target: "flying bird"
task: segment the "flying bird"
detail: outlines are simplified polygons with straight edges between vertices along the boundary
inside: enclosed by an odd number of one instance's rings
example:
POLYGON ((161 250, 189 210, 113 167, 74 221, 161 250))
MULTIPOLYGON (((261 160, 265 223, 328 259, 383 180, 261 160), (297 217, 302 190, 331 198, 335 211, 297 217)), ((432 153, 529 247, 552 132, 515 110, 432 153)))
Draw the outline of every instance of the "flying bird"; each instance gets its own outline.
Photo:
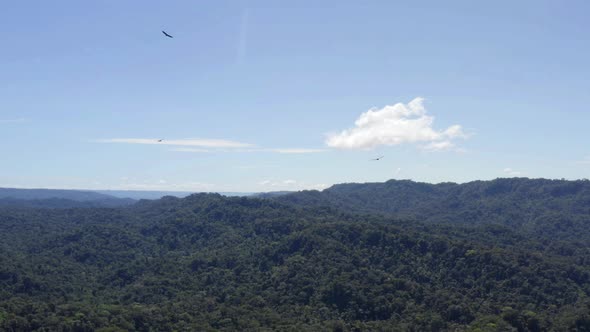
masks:
POLYGON ((162 32, 165 36, 169 38, 173 38, 173 36, 162 30, 162 32))
POLYGON ((163 140, 164 139, 159 139, 158 142, 162 142, 163 140))
POLYGON ((371 161, 377 161, 381 160, 384 156, 382 156, 375 158, 371 159, 371 161))

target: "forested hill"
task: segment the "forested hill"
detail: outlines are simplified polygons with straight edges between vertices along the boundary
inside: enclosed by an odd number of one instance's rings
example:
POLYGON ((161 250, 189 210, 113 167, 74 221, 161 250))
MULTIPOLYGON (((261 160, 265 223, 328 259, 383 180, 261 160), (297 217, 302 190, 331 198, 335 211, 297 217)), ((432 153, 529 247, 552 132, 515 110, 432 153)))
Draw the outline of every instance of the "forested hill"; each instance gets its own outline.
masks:
POLYGON ((8 198, 28 200, 39 199, 50 199, 55 198, 72 200, 77 201, 87 201, 100 200, 114 198, 114 196, 99 193, 91 191, 81 190, 46 189, 32 189, 10 188, 0 188, 0 198, 8 198))
POLYGON ((374 213, 414 219, 426 222, 470 225, 495 224, 552 236, 564 236, 575 235, 579 231, 590 237, 590 181, 586 180, 573 181, 518 178, 505 178, 488 181, 478 181, 462 184, 448 183, 434 184, 420 183, 407 180, 391 180, 383 183, 345 184, 335 185, 323 191, 304 191, 276 197, 276 201, 303 206, 328 206, 352 213, 374 213))
POLYGON ((87 201, 81 201, 59 198, 35 199, 24 199, 4 198, 0 198, 0 207, 10 207, 33 208, 57 208, 61 209, 74 208, 82 208, 115 207, 127 206, 135 203, 135 201, 131 199, 109 198, 87 201))
POLYGON ((13 206, 28 207, 51 208, 95 207, 111 207, 124 206, 132 204, 136 201, 128 198, 120 198, 113 196, 92 191, 80 190, 42 189, 0 188, 0 206, 13 206))
POLYGON ((256 331, 267 330, 290 331, 499 331, 588 330, 590 326, 590 260, 586 249, 562 254, 544 248, 547 244, 513 234, 483 227, 465 230, 386 217, 342 213, 332 208, 304 208, 266 199, 232 198, 211 194, 198 194, 183 199, 168 197, 154 201, 142 201, 130 207, 113 209, 40 209, 0 208, 0 331, 256 331))

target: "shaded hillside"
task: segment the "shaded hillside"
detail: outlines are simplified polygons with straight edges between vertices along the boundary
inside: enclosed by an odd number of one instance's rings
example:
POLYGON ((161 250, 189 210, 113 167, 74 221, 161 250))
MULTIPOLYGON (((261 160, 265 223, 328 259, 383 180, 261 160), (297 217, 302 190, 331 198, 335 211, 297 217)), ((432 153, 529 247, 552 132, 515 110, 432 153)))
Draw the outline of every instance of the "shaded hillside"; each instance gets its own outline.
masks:
POLYGON ((503 225, 549 237, 576 238, 581 231, 584 237, 590 236, 590 180, 572 181, 516 178, 488 181, 478 181, 462 184, 449 183, 433 184, 421 183, 405 180, 391 180, 384 183, 350 184, 335 185, 321 192, 315 191, 305 191, 277 197, 277 201, 304 206, 328 206, 352 213, 375 213, 415 219, 426 222, 459 224, 468 225, 495 224, 503 225))
POLYGON ((258 198, 274 198, 294 193, 293 191, 273 191, 269 192, 263 192, 251 194, 249 197, 258 198))
POLYGON ((91 191, 75 190, 38 189, 0 188, 0 206, 10 206, 48 208, 64 208, 87 207, 111 207, 124 206, 132 204, 136 201, 128 198, 118 198, 114 196, 99 193, 91 191))
POLYGON ((57 198, 78 201, 85 201, 102 200, 112 198, 114 198, 114 196, 98 193, 93 191, 77 190, 46 189, 31 189, 9 188, 0 188, 0 198, 10 198, 27 200, 40 199, 48 199, 57 198))
POLYGON ((505 247, 500 239, 510 239, 513 235, 483 228, 466 232, 438 226, 378 217, 345 214, 330 208, 302 208, 269 200, 199 194, 182 199, 168 197, 155 201, 142 201, 126 209, 0 209, 0 328, 7 330, 21 331, 36 330, 90 331, 102 328, 106 331, 138 330, 142 331, 205 330, 362 331, 401 330, 424 331, 453 330, 505 330, 536 331, 555 329, 589 328, 590 263, 585 253, 566 256, 543 254, 535 248, 544 244, 525 238, 505 247), (482 243, 476 240, 485 236, 497 239, 482 243))
POLYGON ((33 208, 87 208, 110 207, 118 207, 127 206, 135 203, 135 201, 131 199, 110 198, 90 201, 79 201, 60 198, 36 199, 24 199, 4 198, 0 198, 0 207, 10 207, 33 208))
POLYGON ((95 192, 115 197, 122 198, 128 198, 136 200, 145 199, 159 199, 165 196, 185 197, 193 193, 190 192, 184 192, 176 191, 172 192, 162 191, 155 191, 133 190, 96 190, 95 192))
MULTIPOLYGON (((96 192, 120 198, 128 198, 136 200, 145 199, 159 199, 165 196, 172 196, 180 198, 183 198, 195 193, 197 192, 175 191, 162 191, 140 190, 96 190, 96 192)), ((220 192, 218 193, 224 196, 249 196, 253 193, 241 192, 220 192)))

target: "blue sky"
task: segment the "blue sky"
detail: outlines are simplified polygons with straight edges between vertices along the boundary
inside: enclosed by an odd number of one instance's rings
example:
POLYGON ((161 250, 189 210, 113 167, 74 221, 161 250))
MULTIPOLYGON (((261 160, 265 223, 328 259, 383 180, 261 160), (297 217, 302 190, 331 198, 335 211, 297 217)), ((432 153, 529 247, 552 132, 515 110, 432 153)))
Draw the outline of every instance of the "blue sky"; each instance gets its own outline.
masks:
POLYGON ((587 1, 290 1, 56 1, 14 1, 4 4, 0 14, 1 42, 0 65, 0 186, 21 187, 211 191, 261 191, 321 188, 335 183, 384 181, 393 178, 432 182, 452 181, 457 182, 515 176, 576 179, 590 177, 590 113, 587 109, 590 104, 590 23, 586 22, 590 6, 587 1), (165 29, 174 39, 165 38, 160 31, 165 29), (380 155, 386 156, 381 161, 368 161, 380 155))

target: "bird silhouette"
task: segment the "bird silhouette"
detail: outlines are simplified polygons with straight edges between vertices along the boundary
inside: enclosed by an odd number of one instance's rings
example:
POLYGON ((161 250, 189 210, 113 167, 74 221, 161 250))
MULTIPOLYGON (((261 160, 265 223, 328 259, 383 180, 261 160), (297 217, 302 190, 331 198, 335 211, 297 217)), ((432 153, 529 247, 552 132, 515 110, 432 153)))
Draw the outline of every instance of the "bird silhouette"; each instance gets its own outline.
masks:
POLYGON ((159 139, 158 142, 162 142, 163 140, 164 139, 159 139))
POLYGON ((162 30, 162 32, 165 36, 171 38, 175 38, 173 36, 162 30))
POLYGON ((381 160, 384 156, 382 156, 375 158, 371 159, 371 161, 377 161, 381 160))

